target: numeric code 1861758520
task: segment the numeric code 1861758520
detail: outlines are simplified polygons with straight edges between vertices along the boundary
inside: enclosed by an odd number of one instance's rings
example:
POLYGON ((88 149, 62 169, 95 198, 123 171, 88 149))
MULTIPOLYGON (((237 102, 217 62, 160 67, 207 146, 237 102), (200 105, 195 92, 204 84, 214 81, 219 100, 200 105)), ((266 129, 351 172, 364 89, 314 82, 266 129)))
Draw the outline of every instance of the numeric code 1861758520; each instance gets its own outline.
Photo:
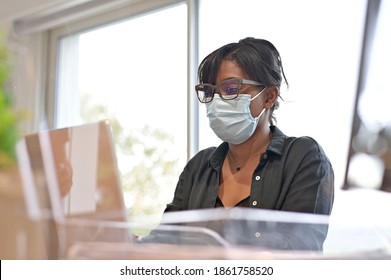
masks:
POLYGON ((234 275, 232 276, 239 275, 261 275, 268 276, 273 275, 273 267, 252 267, 238 266, 236 267, 214 267, 214 275, 234 275))

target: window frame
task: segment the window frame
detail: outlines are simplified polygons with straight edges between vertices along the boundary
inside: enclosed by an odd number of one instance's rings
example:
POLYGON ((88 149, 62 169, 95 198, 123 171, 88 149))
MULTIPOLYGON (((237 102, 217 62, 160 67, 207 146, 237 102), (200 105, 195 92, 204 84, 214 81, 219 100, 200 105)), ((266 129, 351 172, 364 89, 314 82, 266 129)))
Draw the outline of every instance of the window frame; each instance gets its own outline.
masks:
POLYGON ((45 96, 46 103, 45 106, 47 126, 50 129, 57 128, 56 119, 57 77, 58 73, 59 41, 62 37, 81 33, 90 30, 144 15, 179 4, 187 4, 187 129, 186 133, 187 145, 187 161, 199 151, 199 127, 198 120, 199 114, 198 101, 194 91, 194 86, 196 83, 197 77, 199 36, 198 35, 198 14, 199 0, 152 0, 133 3, 122 6, 120 9, 112 10, 96 15, 89 16, 81 20, 67 23, 66 25, 55 28, 48 31, 48 51, 49 55, 48 62, 48 73, 46 85, 45 96))

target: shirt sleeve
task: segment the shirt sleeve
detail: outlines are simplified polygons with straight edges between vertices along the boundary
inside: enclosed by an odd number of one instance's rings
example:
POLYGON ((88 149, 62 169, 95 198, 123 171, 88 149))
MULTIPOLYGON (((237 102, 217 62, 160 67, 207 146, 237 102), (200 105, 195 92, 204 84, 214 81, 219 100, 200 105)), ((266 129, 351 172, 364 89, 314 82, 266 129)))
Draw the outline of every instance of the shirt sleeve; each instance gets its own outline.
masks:
POLYGON ((166 208, 164 212, 166 213, 167 212, 179 211, 184 210, 183 206, 184 200, 184 179, 186 175, 185 173, 187 172, 185 167, 180 176, 174 193, 174 197, 171 203, 167 204, 166 208))
POLYGON ((331 163, 318 143, 310 137, 302 137, 297 139, 292 144, 289 158, 286 165, 287 171, 284 185, 289 185, 281 210, 286 211, 300 212, 330 215, 334 198, 334 175, 331 163))

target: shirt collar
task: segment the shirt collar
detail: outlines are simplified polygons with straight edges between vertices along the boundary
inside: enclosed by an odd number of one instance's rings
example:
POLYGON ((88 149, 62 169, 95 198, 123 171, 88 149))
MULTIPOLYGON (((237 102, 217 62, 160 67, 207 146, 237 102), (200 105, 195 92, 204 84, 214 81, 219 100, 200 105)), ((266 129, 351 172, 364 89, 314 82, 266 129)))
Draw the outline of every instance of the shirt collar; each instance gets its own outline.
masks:
POLYGON ((276 154, 281 155, 283 151, 284 144, 287 137, 278 127, 274 126, 270 126, 271 134, 272 135, 270 143, 267 149, 267 151, 270 151, 276 154))
MULTIPOLYGON (((270 126, 271 135, 271 139, 269 144, 267 148, 267 153, 271 152, 280 155, 282 154, 284 144, 285 140, 287 137, 282 131, 275 126, 271 125, 273 126, 270 126)), ((210 156, 209 158, 209 162, 212 168, 217 170, 222 168, 221 167, 223 162, 226 155, 228 151, 228 147, 229 147, 227 142, 224 142, 218 146, 210 156)))

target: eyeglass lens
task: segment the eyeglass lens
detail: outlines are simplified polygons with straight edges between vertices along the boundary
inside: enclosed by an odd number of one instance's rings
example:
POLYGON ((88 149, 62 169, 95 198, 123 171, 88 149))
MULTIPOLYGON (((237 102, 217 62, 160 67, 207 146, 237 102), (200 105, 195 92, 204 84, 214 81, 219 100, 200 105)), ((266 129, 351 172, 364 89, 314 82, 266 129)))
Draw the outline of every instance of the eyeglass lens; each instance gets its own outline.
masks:
POLYGON ((241 82, 240 80, 225 80, 227 81, 223 81, 215 86, 213 85, 205 84, 197 86, 197 91, 199 98, 201 102, 208 102, 212 100, 215 93, 219 93, 222 98, 225 99, 233 99, 237 97, 239 93, 241 82))

